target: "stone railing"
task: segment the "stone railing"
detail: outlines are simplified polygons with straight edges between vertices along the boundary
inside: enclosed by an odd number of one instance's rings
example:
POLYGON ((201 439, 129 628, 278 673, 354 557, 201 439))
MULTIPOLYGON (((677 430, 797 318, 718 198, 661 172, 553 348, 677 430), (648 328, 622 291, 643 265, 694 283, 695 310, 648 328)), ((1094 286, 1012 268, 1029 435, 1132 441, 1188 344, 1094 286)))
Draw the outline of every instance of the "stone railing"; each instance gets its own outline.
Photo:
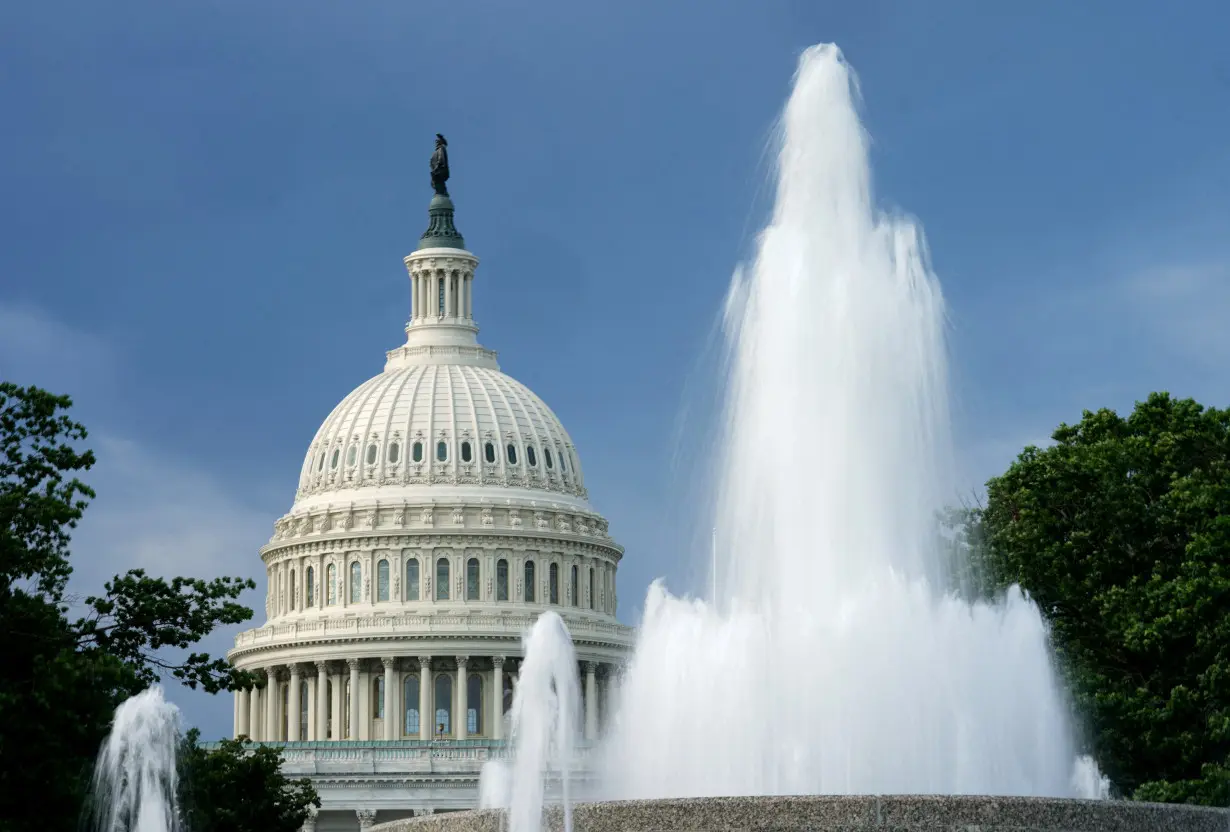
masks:
MULTIPOLYGON (((423 638, 468 638, 478 633, 487 634, 495 633, 518 637, 533 625, 536 616, 524 615, 456 614, 420 615, 365 615, 350 617, 332 617, 272 624, 239 633, 234 641, 237 649, 299 643, 313 640, 371 638, 407 635, 423 638)), ((597 640, 625 646, 632 646, 634 631, 629 627, 617 623, 570 618, 567 625, 575 641, 597 640)))

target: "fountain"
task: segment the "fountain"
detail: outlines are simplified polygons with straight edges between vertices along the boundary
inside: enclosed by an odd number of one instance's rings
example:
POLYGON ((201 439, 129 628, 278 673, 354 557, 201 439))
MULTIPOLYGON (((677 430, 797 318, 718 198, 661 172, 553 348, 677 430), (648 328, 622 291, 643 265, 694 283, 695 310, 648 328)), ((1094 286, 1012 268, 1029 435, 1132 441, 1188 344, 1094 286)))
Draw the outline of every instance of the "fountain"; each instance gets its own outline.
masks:
POLYGON ((122 703, 116 711, 112 728, 99 753, 94 775, 94 800, 90 828, 96 832, 172 832, 178 828, 176 761, 180 736, 180 713, 176 706, 166 701, 160 687, 152 687, 122 703))
POLYGON ((1039 610, 1017 589, 994 603, 971 603, 950 593, 933 521, 951 489, 944 301, 915 222, 877 211, 872 194, 867 135, 858 117, 856 82, 837 48, 826 44, 804 52, 781 124, 776 206, 753 265, 733 279, 724 317, 729 341, 727 400, 715 499, 718 549, 714 596, 706 601, 672 596, 660 583, 650 588, 636 645, 599 747, 591 751, 589 804, 543 807, 548 736, 564 741, 571 721, 561 680, 576 675, 575 661, 561 674, 560 622, 549 613, 530 636, 515 703, 514 766, 485 778, 485 805, 507 809, 389 824, 388 829, 431 823, 450 832, 536 832, 540 828, 581 830, 722 829, 938 829, 1099 830, 1230 829, 1226 812, 1101 800, 1108 785, 1078 748, 1039 610))

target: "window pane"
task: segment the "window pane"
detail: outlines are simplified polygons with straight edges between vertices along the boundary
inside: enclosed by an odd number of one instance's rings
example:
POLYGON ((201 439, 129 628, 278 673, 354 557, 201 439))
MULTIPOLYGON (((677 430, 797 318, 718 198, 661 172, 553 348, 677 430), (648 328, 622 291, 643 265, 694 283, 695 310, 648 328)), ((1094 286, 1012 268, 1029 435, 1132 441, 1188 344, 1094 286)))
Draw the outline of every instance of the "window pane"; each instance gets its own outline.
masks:
POLYGON ((404 679, 403 688, 404 718, 404 733, 408 735, 418 735, 420 731, 420 721, 419 704, 420 682, 418 676, 409 676, 404 679))
POLYGON ((543 451, 545 464, 548 469, 553 469, 553 459, 551 451, 549 448, 544 448, 543 451))
POLYGON ((346 462, 347 466, 352 466, 355 464, 357 455, 357 448, 352 444, 348 449, 346 462))
POLYGON ((508 582, 508 561, 504 559, 500 559, 497 563, 496 590, 496 601, 509 601, 508 582))
POLYGON ((437 562, 436 589, 435 596, 436 600, 449 600, 449 564, 447 558, 440 558, 437 562))
POLYGON ((359 603, 361 598, 362 582, 362 572, 360 563, 356 561, 351 563, 350 568, 350 580, 349 603, 359 603))
POLYGON ((394 463, 398 462, 400 450, 399 443, 395 442, 389 446, 388 453, 388 460, 390 463, 394 463))
POLYGON ((337 467, 339 459, 340 449, 335 449, 331 456, 330 468, 333 469, 337 467))
POLYGON ((526 561, 524 569, 525 593, 525 601, 531 603, 535 601, 535 566, 533 561, 526 561))
POLYGON ((366 454, 366 462, 370 465, 376 462, 378 450, 376 444, 369 444, 366 454))
POLYGON ((460 449, 462 462, 472 462, 472 449, 471 444, 467 441, 461 443, 460 449))
POLYGON ((558 564, 552 563, 549 567, 549 603, 554 604, 559 604, 559 583, 558 564))
POLYGON ((526 450, 528 466, 535 467, 537 463, 535 449, 533 446, 527 446, 526 450))
POLYGON ((327 605, 333 605, 337 603, 337 594, 336 569, 334 563, 327 566, 326 580, 327 588, 327 605))
POLYGON ((296 579, 296 575, 294 570, 290 571, 289 586, 289 609, 294 612, 297 608, 296 579))
POLYGON ((517 462, 517 458, 516 449, 514 445, 510 443, 507 447, 507 455, 508 463, 515 465, 517 462))
POLYGON ((375 719, 383 719, 385 714, 384 709, 385 694, 384 696, 385 682, 384 676, 375 676, 375 684, 373 687, 373 694, 372 711, 375 719))
POLYGON ((594 608, 595 601, 594 582, 594 570, 591 566, 588 570, 588 606, 590 609, 594 608))
POLYGON ((573 606, 578 606, 579 579, 578 566, 572 565, 570 572, 570 594, 569 603, 573 606))
POLYGON ((479 600, 480 582, 480 578, 479 561, 475 558, 470 558, 467 563, 466 586, 466 600, 479 600))
POLYGON ((422 443, 416 441, 412 447, 412 458, 414 462, 421 462, 423 458, 423 447, 422 443))
POLYGON ((447 460, 447 443, 441 440, 437 445, 437 451, 436 453, 438 461, 443 462, 447 460))
POLYGON ((378 562, 378 578, 377 601, 389 601, 390 587, 389 562, 383 559, 378 562))
POLYGON ((452 733, 451 721, 453 698, 452 673, 445 672, 440 674, 435 678, 434 706, 435 723, 433 727, 437 736, 446 736, 452 733))
POLYGON ((482 703, 482 680, 479 674, 469 674, 467 684, 467 732, 471 735, 482 734, 482 703))
POLYGON ((299 731, 299 736, 301 741, 307 741, 309 734, 309 685, 300 683, 299 692, 299 705, 298 709, 299 731))
POLYGON ((407 561, 406 594, 406 600, 415 601, 420 600, 420 568, 418 558, 412 558, 407 561))
POLYGON ((306 571, 305 578, 306 582, 305 586, 306 596, 306 606, 310 608, 315 605, 314 590, 315 592, 314 580, 315 576, 313 567, 309 566, 306 571))
POLYGON ((485 444, 484 450, 486 461, 489 463, 493 463, 497 460, 493 443, 489 442, 485 444))

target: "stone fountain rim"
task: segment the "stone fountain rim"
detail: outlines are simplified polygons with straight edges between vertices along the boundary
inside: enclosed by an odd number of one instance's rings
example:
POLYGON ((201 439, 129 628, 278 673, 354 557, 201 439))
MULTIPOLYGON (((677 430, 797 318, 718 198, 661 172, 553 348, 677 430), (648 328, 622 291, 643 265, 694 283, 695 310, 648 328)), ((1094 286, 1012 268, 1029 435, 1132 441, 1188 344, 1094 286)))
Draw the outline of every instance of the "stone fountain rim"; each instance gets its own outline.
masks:
MULTIPOLYGON (((701 797, 583 802, 573 806, 574 832, 644 832, 664 830, 736 830, 771 829, 777 832, 867 829, 922 830, 974 829, 1026 832, 1230 832, 1230 808, 1071 798, 977 795, 890 794, 886 795, 794 795, 701 797)), ((504 832, 505 810, 489 809, 446 813, 382 823, 373 827, 373 832, 504 832)), ((557 806, 545 811, 543 830, 562 830, 562 810, 557 806)))

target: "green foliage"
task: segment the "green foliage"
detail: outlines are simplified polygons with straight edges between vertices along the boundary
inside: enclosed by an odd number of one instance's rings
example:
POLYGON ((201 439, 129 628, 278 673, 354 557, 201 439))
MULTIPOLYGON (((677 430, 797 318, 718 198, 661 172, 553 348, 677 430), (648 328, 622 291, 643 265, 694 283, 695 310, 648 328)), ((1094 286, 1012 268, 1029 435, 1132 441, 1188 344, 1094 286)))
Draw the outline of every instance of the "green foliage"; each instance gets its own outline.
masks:
POLYGON ((320 799, 307 779, 291 781, 281 773, 282 751, 276 747, 248 746, 241 740, 224 739, 215 750, 206 750, 199 745, 199 732, 193 728, 184 738, 179 761, 180 784, 179 795, 181 815, 190 832, 298 832, 312 807, 320 808, 320 799))
POLYGON ((0 831, 75 829, 88 787, 92 764, 118 703, 147 686, 163 672, 211 692, 255 685, 256 679, 204 654, 192 653, 181 659, 169 658, 166 649, 188 649, 219 625, 249 620, 252 612, 235 601, 244 589, 256 586, 251 580, 226 578, 210 581, 150 578, 138 569, 107 583, 103 596, 87 598, 85 616, 72 620, 65 594, 70 574, 69 539, 93 492, 75 476, 95 464, 93 453, 74 448, 87 434, 83 427, 67 417, 69 398, 0 381, 0 657, 0 831))
POLYGON ((1140 799, 1230 805, 1230 410, 1205 409, 1195 402, 1154 393, 1125 419, 1111 411, 1085 412, 1078 425, 1060 425, 1050 448, 1027 447, 1003 475, 989 481, 986 510, 966 513, 979 543, 978 559, 996 588, 1019 582, 1037 602, 1051 626, 1056 651, 1090 731, 1090 741, 1101 768, 1124 794, 1140 799))

